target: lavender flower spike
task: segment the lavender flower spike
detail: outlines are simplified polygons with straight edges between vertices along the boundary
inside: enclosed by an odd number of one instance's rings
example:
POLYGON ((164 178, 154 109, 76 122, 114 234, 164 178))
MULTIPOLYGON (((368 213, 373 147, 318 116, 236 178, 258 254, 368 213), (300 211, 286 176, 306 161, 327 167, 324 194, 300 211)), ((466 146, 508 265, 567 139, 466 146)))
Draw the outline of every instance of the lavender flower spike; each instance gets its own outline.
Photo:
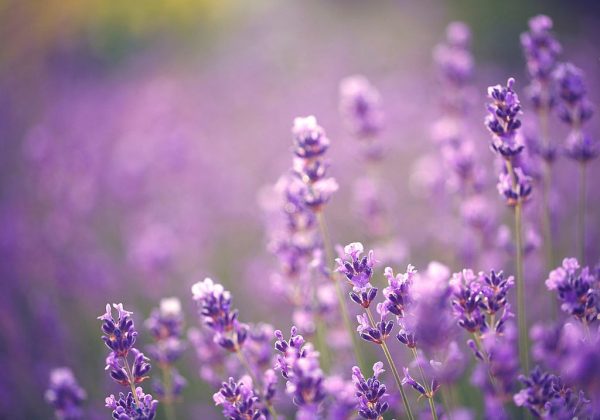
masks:
POLYGON ((255 406, 259 399, 254 393, 252 381, 250 377, 244 376, 241 380, 236 383, 233 378, 229 378, 228 382, 223 382, 221 387, 218 392, 213 395, 213 399, 216 405, 221 405, 223 408, 223 415, 228 418, 233 419, 265 420, 266 416, 255 406))
POLYGON ((120 393, 118 398, 111 394, 105 401, 105 405, 113 411, 112 416, 114 419, 121 420, 152 420, 156 418, 156 413, 158 405, 158 401, 153 399, 151 395, 144 393, 141 387, 135 388, 135 398, 130 391, 126 397, 123 393, 120 393))
POLYGON ((203 281, 195 283, 192 287, 192 292, 194 300, 198 303, 204 324, 215 332, 214 341, 222 347, 232 352, 238 352, 243 345, 247 337, 248 331, 248 326, 238 321, 238 311, 231 308, 231 296, 230 292, 224 289, 222 285, 214 283, 211 278, 205 278, 203 281))
POLYGON ((497 85, 488 87, 488 97, 493 101, 487 105, 489 113, 485 121, 488 130, 492 133, 493 139, 491 146, 492 150, 507 158, 517 155, 523 150, 524 146, 521 140, 517 135, 517 130, 521 127, 521 122, 518 117, 521 112, 521 106, 518 96, 513 88, 515 82, 515 78, 509 78, 507 82, 506 86, 497 85))
POLYGON ((374 258, 372 249, 366 256, 361 256, 364 250, 363 244, 356 242, 345 246, 344 249, 344 258, 337 258, 336 262, 338 265, 336 271, 343 273, 356 291, 371 287, 370 281, 373 275, 373 267, 376 261, 374 258))
POLYGON ((355 135, 361 138, 366 138, 374 136, 380 131, 383 123, 383 113, 381 109, 381 98, 379 93, 373 85, 363 76, 355 75, 343 79, 340 83, 339 89, 340 97, 340 112, 346 124, 351 132, 355 135))
POLYGON ((45 393, 45 400, 54 407, 56 420, 75 420, 83 418, 83 412, 81 408, 82 401, 86 399, 86 391, 80 387, 70 368, 62 367, 53 369, 50 374, 50 382, 48 390, 45 393))
POLYGON ((387 395, 386 391, 386 387, 378 378, 381 373, 384 372, 383 363, 380 361, 373 365, 373 376, 367 379, 363 375, 359 367, 355 366, 352 369, 352 380, 356 389, 356 395, 358 399, 358 413, 362 418, 369 419, 382 419, 384 414, 390 406, 386 400, 387 395))

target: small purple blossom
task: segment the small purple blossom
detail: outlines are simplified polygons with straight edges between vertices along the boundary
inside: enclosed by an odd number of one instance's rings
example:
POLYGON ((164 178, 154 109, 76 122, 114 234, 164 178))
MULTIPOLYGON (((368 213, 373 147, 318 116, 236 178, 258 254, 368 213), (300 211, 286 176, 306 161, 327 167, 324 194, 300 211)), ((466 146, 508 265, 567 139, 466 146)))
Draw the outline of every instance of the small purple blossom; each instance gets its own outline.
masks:
POLYGON ((389 406, 386 400, 386 386, 378 378, 380 374, 384 372, 383 367, 383 363, 379 361, 373 365, 373 376, 367 379, 363 375, 359 367, 355 366, 352 369, 352 378, 356 391, 356 396, 358 399, 358 413, 362 418, 369 419, 381 419, 384 413, 388 410, 389 406))
POLYGON ((575 258, 564 258, 562 266, 550 272, 549 277, 546 281, 546 285, 549 290, 555 290, 558 298, 561 304, 561 309, 574 317, 581 322, 588 324, 596 321, 600 313, 600 282, 597 271, 586 267, 579 270, 580 266, 575 258))
POLYGON ((363 76, 355 75, 343 79, 340 83, 339 89, 340 101, 339 106, 340 112, 347 126, 351 133, 359 137, 363 138, 375 136, 381 130, 383 122, 383 113, 381 107, 381 98, 379 93, 375 87, 363 76))
POLYGON ((112 417, 117 420, 152 420, 156 418, 156 414, 158 403, 158 401, 153 399, 151 395, 144 393, 141 387, 137 387, 136 390, 136 397, 130 392, 126 395, 120 392, 118 398, 111 394, 110 396, 105 399, 105 405, 112 410, 112 417), (139 401, 139 404, 135 401, 139 401))
POLYGON ((132 312, 127 311, 123 309, 123 303, 113 304, 118 313, 118 318, 115 320, 112 315, 110 304, 106 304, 106 313, 97 318, 103 321, 102 326, 102 331, 106 334, 102 338, 108 348, 112 350, 117 357, 126 357, 129 351, 134 346, 138 334, 134 327, 134 323, 131 317, 132 312))
POLYGON ((222 285, 215 283, 210 278, 206 278, 204 281, 196 283, 192 287, 193 298, 198 304, 203 321, 206 326, 215 332, 214 341, 222 347, 232 352, 236 352, 240 350, 246 340, 248 332, 248 325, 238 322, 238 311, 231 308, 231 296, 230 292, 224 289, 222 285))
POLYGON ((299 409, 303 416, 317 416, 320 409, 320 404, 324 399, 326 395, 323 384, 324 380, 324 375, 319 366, 319 354, 315 351, 310 343, 306 343, 302 336, 298 334, 297 329, 294 325, 291 330, 290 340, 285 340, 280 330, 275 331, 276 342, 275 349, 281 353, 277 358, 275 369, 281 371, 282 376, 287 380, 286 391, 291 396, 294 403, 299 409))
POLYGON ((500 195, 504 196, 504 197, 508 206, 513 206, 528 199, 532 191, 532 178, 526 175, 520 167, 515 167, 513 173, 502 172, 500 173, 497 185, 497 189, 500 195))
POLYGON ((44 395, 46 401, 54 407, 56 418, 62 420, 75 420, 83 418, 83 412, 81 406, 82 402, 86 399, 86 393, 84 389, 80 387, 71 369, 64 367, 53 369, 50 373, 50 381, 49 386, 44 395))
POLYGON ((517 155, 523 150, 524 146, 522 140, 517 136, 518 130, 521 126, 521 121, 518 117, 521 112, 521 105, 517 94, 514 90, 515 79, 510 78, 507 82, 506 86, 498 85, 488 87, 488 97, 491 101, 488 105, 488 110, 489 114, 486 118, 485 123, 493 138, 491 146, 493 150, 506 158, 510 158, 517 155))
POLYGON ((213 395, 213 400, 217 406, 222 406, 223 414, 226 417, 232 419, 263 420, 267 418, 258 407, 259 398, 254 394, 252 380, 246 376, 236 383, 231 376, 227 382, 223 382, 221 387, 218 392, 213 395))
POLYGON ((407 306, 412 302, 412 298, 410 295, 410 288, 417 272, 413 265, 408 265, 406 272, 395 275, 391 267, 386 267, 384 271, 384 275, 387 279, 389 286, 383 289, 383 293, 385 297, 385 302, 387 310, 398 317, 404 317, 404 313, 407 306))
POLYGON ((336 271, 343 273, 347 279, 352 285, 356 291, 371 287, 370 282, 372 278, 375 261, 372 249, 366 256, 361 256, 364 250, 363 244, 356 242, 345 246, 344 249, 344 258, 337 258, 336 262, 338 266, 336 271))

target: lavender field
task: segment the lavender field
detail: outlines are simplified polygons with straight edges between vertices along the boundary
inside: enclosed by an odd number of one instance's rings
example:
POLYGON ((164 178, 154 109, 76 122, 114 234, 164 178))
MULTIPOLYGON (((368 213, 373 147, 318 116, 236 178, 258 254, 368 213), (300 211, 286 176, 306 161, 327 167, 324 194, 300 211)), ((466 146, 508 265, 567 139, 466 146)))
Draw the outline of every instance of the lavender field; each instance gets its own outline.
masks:
POLYGON ((595 1, 408 1, 310 0, 304 1, 164 0, 108 2, 104 0, 5 1, 0 7, 0 279, 0 419, 263 419, 600 419, 600 44, 600 5, 595 1))

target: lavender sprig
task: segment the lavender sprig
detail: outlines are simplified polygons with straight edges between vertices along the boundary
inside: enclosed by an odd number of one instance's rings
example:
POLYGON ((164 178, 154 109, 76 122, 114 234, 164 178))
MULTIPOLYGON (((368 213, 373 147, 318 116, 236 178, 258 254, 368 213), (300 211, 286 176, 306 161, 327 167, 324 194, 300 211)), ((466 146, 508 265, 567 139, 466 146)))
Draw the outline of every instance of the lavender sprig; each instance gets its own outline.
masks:
POLYGON ((112 305, 117 311, 117 319, 113 318, 110 304, 106 304, 106 313, 98 317, 102 322, 102 330, 105 335, 102 338, 106 345, 111 351, 106 360, 106 370, 110 370, 110 375, 113 380, 121 385, 130 387, 132 391, 125 395, 120 392, 118 400, 112 395, 106 399, 106 406, 113 410, 113 417, 120 419, 152 420, 155 416, 158 403, 152 396, 143 392, 142 387, 135 387, 149 377, 146 375, 150 370, 149 360, 144 354, 134 347, 138 333, 135 328, 131 312, 125 310, 122 303, 112 305), (129 354, 133 355, 133 363, 131 366, 128 359, 129 354))
POLYGON ((356 391, 356 395, 358 399, 358 414, 365 419, 383 419, 383 414, 388 410, 389 405, 386 400, 387 394, 386 386, 378 379, 379 375, 384 372, 383 363, 379 361, 373 365, 373 376, 367 379, 363 375, 359 367, 355 366, 352 369, 352 378, 356 391))
POLYGON ((49 386, 44 395, 46 401, 54 407, 56 420, 77 420, 83 418, 83 411, 81 407, 82 402, 86 399, 86 393, 84 389, 80 387, 71 369, 64 367, 53 369, 50 373, 50 381, 49 386))

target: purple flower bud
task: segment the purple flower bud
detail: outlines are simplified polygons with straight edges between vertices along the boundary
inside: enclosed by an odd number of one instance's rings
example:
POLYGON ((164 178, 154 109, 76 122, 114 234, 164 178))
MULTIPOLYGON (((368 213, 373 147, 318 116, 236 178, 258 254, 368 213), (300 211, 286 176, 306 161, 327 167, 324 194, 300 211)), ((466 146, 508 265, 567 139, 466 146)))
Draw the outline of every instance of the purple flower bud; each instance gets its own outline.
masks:
POLYGON ((106 398, 105 405, 113 411, 112 415, 114 419, 125 420, 152 420, 156 418, 156 413, 158 405, 158 401, 153 399, 150 394, 144 394, 143 389, 139 386, 136 390, 136 394, 139 404, 137 404, 134 397, 130 391, 126 396, 120 392, 118 400, 113 394, 106 398))
POLYGON ((383 113, 381 109, 381 100, 379 92, 375 89, 365 77, 357 75, 345 78, 340 83, 339 89, 340 99, 339 110, 349 130, 355 135, 359 137, 370 137, 376 135, 381 129, 383 122, 383 113))
POLYGON ((379 419, 388 410, 389 406, 387 399, 386 387, 378 378, 380 374, 385 371, 382 369, 383 363, 379 361, 373 365, 373 376, 366 380, 359 367, 355 366, 352 369, 352 378, 356 391, 356 396, 358 399, 358 412, 360 416, 366 419, 379 419))
POLYGON ((358 242, 344 246, 344 258, 337 258, 336 262, 338 266, 336 271, 343 273, 356 291, 360 291, 361 289, 370 287, 370 281, 373 275, 373 268, 376 262, 374 258, 372 249, 366 256, 361 256, 364 250, 363 245, 358 242))
POLYGON ((488 110, 489 114, 486 118, 485 123, 493 138, 491 149, 506 158, 510 158, 519 154, 524 149, 523 141, 517 136, 518 130, 521 126, 521 122, 518 117, 521 112, 521 106, 518 96, 513 88, 516 79, 510 78, 507 82, 506 86, 497 85, 488 87, 488 98, 492 100, 488 105, 488 110))
POLYGON ((134 323, 131 317, 132 313, 123 309, 123 304, 119 303, 112 306, 118 311, 118 318, 115 320, 112 316, 110 304, 106 304, 106 313, 97 318, 103 321, 101 328, 105 335, 102 338, 108 348, 115 352, 116 356, 121 357, 126 357, 129 351, 134 346, 138 334, 134 327, 134 323))
POLYGON ((44 396, 46 401, 53 406, 55 413, 57 419, 74 420, 83 418, 83 412, 81 406, 82 402, 86 399, 86 393, 84 389, 80 387, 70 368, 63 367, 53 369, 50 373, 50 382, 49 387, 46 391, 44 396))

